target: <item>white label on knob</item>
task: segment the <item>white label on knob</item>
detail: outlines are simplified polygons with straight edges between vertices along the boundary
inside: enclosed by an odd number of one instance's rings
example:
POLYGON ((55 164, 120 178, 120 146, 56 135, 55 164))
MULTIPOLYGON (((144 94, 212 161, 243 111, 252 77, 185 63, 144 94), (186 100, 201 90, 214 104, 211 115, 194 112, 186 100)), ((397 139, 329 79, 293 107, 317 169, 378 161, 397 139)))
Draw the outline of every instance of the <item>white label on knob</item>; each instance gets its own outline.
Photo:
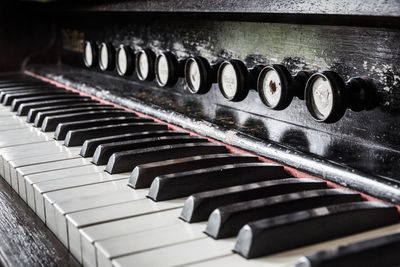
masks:
POLYGON ((161 85, 166 85, 168 81, 169 75, 169 70, 167 58, 163 55, 160 55, 158 61, 157 68, 157 72, 158 80, 161 85))
POLYGON ((189 70, 189 74, 188 72, 190 84, 192 88, 191 89, 195 92, 197 92, 200 88, 201 79, 199 67, 196 61, 190 61, 189 70))
POLYGON ((139 52, 138 65, 138 72, 141 80, 145 80, 148 76, 149 72, 149 65, 148 58, 145 52, 141 52, 140 54, 139 52))
POLYGON ((227 97, 230 98, 234 97, 237 91, 237 77, 236 72, 234 68, 231 64, 226 64, 223 69, 221 75, 221 81, 222 89, 227 97))
POLYGON ((109 64, 109 52, 107 46, 108 45, 102 44, 100 50, 100 66, 103 71, 107 69, 109 64))
POLYGON ((282 91, 281 82, 280 78, 276 70, 270 69, 265 75, 263 81, 263 91, 265 98, 265 99, 269 104, 270 107, 276 107, 279 102, 281 98, 282 91))
POLYGON ((117 66, 120 73, 122 75, 126 74, 127 70, 127 56, 126 52, 124 48, 122 48, 118 50, 117 62, 117 66))
POLYGON ((315 105, 316 111, 318 112, 325 118, 329 116, 332 110, 333 106, 333 99, 332 88, 330 82, 322 77, 318 77, 314 82, 312 86, 312 95, 313 101, 315 105))
POLYGON ((87 67, 91 67, 93 64, 93 53, 91 43, 87 42, 85 46, 84 52, 84 56, 85 58, 84 62, 87 67))

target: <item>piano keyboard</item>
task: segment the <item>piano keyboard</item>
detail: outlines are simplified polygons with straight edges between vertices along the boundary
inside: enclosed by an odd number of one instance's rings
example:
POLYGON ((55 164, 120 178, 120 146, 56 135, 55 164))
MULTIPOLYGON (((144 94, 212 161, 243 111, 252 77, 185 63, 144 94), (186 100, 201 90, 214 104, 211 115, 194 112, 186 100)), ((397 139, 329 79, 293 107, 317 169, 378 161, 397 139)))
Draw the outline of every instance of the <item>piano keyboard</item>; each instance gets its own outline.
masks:
MULTIPOLYGON (((292 178, 281 165, 261 162, 259 158, 249 154, 234 154, 225 146, 187 132, 171 130, 166 125, 121 109, 23 75, 0 76, 0 101, 4 104, 0 108, 0 174, 70 251, 83 266, 183 266, 292 266, 324 266, 334 261, 344 267, 348 263, 357 264, 361 262, 348 260, 362 255, 362 263, 390 251, 386 247, 400 246, 400 238, 395 233, 400 231, 399 217, 396 207, 379 202, 366 201, 360 194, 349 190, 329 188, 325 182, 312 178, 292 178), (370 242, 369 238, 378 238, 379 242, 370 242)), ((389 253, 397 255, 381 259, 382 266, 400 264, 398 253, 389 253)))

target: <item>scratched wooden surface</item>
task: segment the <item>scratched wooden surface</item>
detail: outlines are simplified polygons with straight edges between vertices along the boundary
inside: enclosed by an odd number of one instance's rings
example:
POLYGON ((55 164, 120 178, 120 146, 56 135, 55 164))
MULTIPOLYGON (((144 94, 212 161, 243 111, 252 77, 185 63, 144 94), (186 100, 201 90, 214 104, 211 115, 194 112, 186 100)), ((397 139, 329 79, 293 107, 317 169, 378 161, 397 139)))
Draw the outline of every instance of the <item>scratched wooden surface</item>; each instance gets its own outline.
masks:
POLYGON ((77 262, 67 250, 50 231, 44 224, 2 178, 0 178, 0 266, 80 266, 77 262))

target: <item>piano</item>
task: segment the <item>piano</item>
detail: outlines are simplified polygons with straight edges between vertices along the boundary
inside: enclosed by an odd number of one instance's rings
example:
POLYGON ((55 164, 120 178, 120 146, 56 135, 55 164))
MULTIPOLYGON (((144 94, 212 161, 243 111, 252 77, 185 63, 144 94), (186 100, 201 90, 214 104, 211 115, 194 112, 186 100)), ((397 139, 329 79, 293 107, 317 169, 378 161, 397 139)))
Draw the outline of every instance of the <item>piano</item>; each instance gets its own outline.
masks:
POLYGON ((400 104, 400 4, 396 1, 243 1, 171 1, 85 1, 72 5, 62 1, 4 3, 2 11, 1 53, 4 59, 0 66, 0 128, 1 224, 0 261, 6 266, 243 266, 400 266, 400 230, 400 104))

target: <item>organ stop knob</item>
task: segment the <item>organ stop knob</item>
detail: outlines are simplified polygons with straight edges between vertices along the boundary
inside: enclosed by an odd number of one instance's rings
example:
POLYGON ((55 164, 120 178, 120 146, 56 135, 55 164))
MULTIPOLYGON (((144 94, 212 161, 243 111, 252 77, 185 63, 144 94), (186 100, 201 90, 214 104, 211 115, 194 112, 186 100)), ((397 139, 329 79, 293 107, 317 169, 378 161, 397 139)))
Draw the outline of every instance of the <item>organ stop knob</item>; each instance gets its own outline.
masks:
POLYGON ((300 71, 293 77, 284 65, 278 64, 273 65, 264 67, 260 73, 257 85, 257 90, 262 101, 268 108, 276 110, 282 110, 289 106, 294 96, 296 96, 303 99, 305 85, 308 79, 311 75, 311 72, 305 71, 300 71))
POLYGON ((97 47, 94 41, 86 41, 84 42, 83 53, 83 57, 84 63, 86 67, 90 68, 96 65, 97 61, 97 47))
POLYGON ((162 52, 157 56, 155 66, 155 71, 157 83, 162 87, 171 87, 177 83, 179 76, 182 76, 182 66, 181 62, 179 62, 174 54, 170 52, 162 52))
POLYGON ((212 84, 216 82, 216 69, 218 65, 211 65, 205 58, 198 56, 187 59, 184 72, 186 84, 190 92, 196 94, 203 94, 207 93, 210 89, 212 84))
POLYGON ((323 71, 325 72, 313 74, 307 82, 305 93, 305 97, 307 108, 314 119, 320 122, 331 123, 338 121, 345 113, 346 109, 349 108, 355 111, 359 111, 372 109, 376 105, 375 90, 371 82, 363 78, 352 78, 346 84, 344 81, 336 72, 330 71, 323 71))
POLYGON ((134 55, 133 50, 129 46, 121 45, 120 45, 116 53, 116 65, 117 71, 120 76, 127 76, 131 74, 132 74, 134 66, 133 63, 134 59, 134 55))
POLYGON ((101 70, 104 71, 109 71, 113 69, 114 65, 114 55, 115 53, 114 48, 111 44, 102 42, 100 45, 99 50, 99 65, 101 70))
POLYGON ((243 100, 247 96, 250 89, 256 88, 256 81, 262 67, 258 65, 249 70, 242 61, 238 60, 230 60, 222 62, 218 70, 218 82, 219 88, 223 96, 227 99, 231 101, 236 102, 243 100))
POLYGON ((150 81, 154 79, 154 68, 155 56, 154 52, 150 49, 146 48, 147 49, 142 49, 137 52, 135 61, 136 67, 136 73, 139 80, 144 81, 150 81))

